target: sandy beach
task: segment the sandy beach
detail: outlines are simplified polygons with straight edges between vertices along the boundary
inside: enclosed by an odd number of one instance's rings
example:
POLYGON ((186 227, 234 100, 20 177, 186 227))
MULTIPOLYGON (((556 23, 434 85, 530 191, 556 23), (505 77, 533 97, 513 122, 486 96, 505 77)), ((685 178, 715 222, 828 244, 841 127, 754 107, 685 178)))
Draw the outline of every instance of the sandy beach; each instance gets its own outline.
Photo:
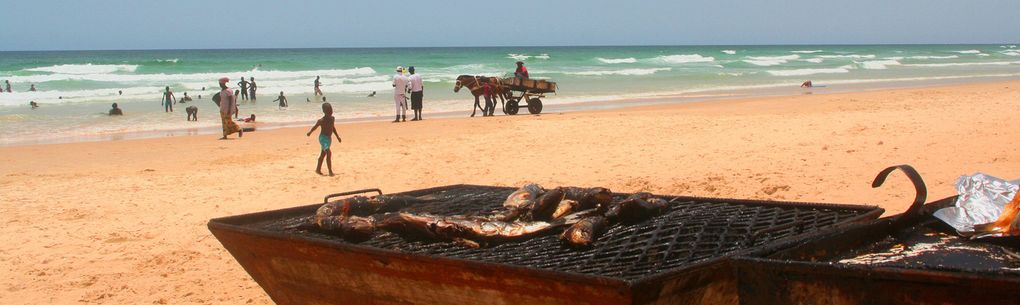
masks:
POLYGON ((1020 178, 1020 132, 1016 122, 1020 81, 834 94, 819 94, 635 107, 622 109, 531 115, 438 119, 404 123, 368 122, 338 125, 344 142, 334 145, 334 178, 314 174, 318 147, 315 137, 305 137, 306 127, 245 133, 245 138, 219 141, 212 135, 0 148, 0 233, 0 260, 5 276, 0 277, 0 304, 273 304, 268 297, 209 232, 206 227, 208 219, 315 203, 328 193, 375 187, 389 193, 459 183, 517 186, 529 181, 547 185, 604 186, 619 192, 649 191, 662 194, 879 205, 890 214, 903 212, 914 196, 911 184, 898 172, 879 190, 869 186, 876 173, 888 165, 911 164, 922 174, 929 188, 929 201, 956 194, 953 183, 960 175, 981 172, 1007 179, 1020 178))

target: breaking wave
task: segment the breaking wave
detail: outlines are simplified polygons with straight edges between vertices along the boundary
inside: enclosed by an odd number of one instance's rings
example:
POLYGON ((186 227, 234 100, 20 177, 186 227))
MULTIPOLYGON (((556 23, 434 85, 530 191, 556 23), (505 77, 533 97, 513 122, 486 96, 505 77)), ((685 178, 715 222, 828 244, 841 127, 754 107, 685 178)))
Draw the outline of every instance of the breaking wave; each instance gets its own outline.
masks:
POLYGON ((785 56, 764 56, 758 57, 750 56, 743 61, 754 65, 763 66, 771 66, 784 64, 791 60, 799 59, 801 57, 798 55, 787 55, 785 56))
POLYGON ((791 53, 805 54, 809 54, 823 52, 823 50, 799 50, 797 51, 791 51, 791 53))
POLYGON ((656 57, 655 60, 667 63, 675 64, 696 63, 711 62, 715 61, 715 57, 706 57, 699 54, 683 54, 679 55, 667 55, 656 57))
POLYGON ((603 63, 610 64, 632 63, 638 62, 637 61, 637 59, 633 58, 634 57, 624 58, 615 58, 617 59, 609 58, 602 58, 600 57, 595 59, 603 63))
POLYGON ((564 72, 564 74, 574 75, 591 76, 620 75, 627 76, 632 76, 649 75, 654 74, 658 72, 665 71, 669 71, 673 69, 667 67, 665 68, 632 69, 611 70, 601 71, 594 71, 572 72, 564 72))
POLYGON ((727 54, 732 55, 736 54, 736 51, 734 50, 723 50, 720 52, 727 54))
POLYGON ((888 60, 867 61, 859 63, 862 68, 872 70, 882 70, 887 69, 888 66, 901 65, 900 61, 890 59, 888 60))
POLYGON ((768 70, 767 73, 774 76, 802 76, 820 74, 848 73, 849 69, 845 67, 841 67, 839 68, 810 69, 777 70, 768 70))
POLYGON ((74 74, 78 75, 83 74, 103 74, 119 72, 134 72, 138 67, 138 65, 113 65, 95 64, 88 63, 86 64, 65 64, 25 69, 25 71, 38 72, 44 72, 64 74, 74 74))

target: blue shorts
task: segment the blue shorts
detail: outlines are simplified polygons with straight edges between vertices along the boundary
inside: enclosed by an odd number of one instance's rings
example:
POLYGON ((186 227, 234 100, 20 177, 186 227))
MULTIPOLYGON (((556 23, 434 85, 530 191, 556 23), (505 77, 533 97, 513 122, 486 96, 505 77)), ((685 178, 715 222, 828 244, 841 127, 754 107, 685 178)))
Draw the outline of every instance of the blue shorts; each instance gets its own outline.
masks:
POLYGON ((329 149, 331 145, 331 137, 328 135, 320 135, 318 139, 321 147, 321 150, 324 151, 329 149))

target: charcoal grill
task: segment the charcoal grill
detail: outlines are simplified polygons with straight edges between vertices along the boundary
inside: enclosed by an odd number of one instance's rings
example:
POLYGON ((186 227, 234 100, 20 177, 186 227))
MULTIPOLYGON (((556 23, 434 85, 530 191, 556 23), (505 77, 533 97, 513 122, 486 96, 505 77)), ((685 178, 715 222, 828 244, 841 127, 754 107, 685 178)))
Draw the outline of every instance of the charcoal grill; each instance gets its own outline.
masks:
MULTIPOLYGON (((277 304, 679 304, 737 304, 736 274, 727 258, 756 250, 824 228, 874 220, 884 211, 874 206, 760 201, 674 196, 659 196, 673 202, 667 213, 636 225, 614 225, 588 251, 563 248, 554 234, 480 249, 471 249, 448 243, 409 242, 386 232, 356 245, 330 235, 294 229, 296 225, 309 220, 320 204, 214 219, 209 222, 209 229, 277 304)), ((498 207, 515 188, 471 185, 452 185, 395 194, 414 196, 432 195, 440 200, 407 208, 406 212, 445 215, 486 214, 498 207)), ((620 199, 630 194, 613 194, 620 199)))
POLYGON ((953 229, 931 216, 935 210, 952 205, 957 200, 955 196, 924 204, 923 184, 913 205, 904 214, 814 233, 798 238, 789 244, 765 250, 737 259, 734 263, 737 269, 740 304, 768 304, 1020 304, 1020 241, 1015 238, 1002 238, 989 241, 975 241, 953 235, 953 229))

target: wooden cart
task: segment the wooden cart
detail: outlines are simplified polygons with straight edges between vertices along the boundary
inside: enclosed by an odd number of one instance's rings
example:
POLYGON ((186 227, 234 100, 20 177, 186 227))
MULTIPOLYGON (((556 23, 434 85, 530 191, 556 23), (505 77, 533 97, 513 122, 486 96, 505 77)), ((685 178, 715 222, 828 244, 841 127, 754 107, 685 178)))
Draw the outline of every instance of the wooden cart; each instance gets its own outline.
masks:
POLYGON ((557 89, 557 84, 551 81, 531 79, 524 79, 513 77, 508 78, 504 78, 500 80, 501 84, 509 88, 509 92, 505 96, 506 102, 504 105, 504 113, 511 115, 517 114, 522 104, 528 108, 529 113, 533 114, 537 114, 541 113, 543 107, 540 98, 544 98, 546 93, 554 93, 557 89))

